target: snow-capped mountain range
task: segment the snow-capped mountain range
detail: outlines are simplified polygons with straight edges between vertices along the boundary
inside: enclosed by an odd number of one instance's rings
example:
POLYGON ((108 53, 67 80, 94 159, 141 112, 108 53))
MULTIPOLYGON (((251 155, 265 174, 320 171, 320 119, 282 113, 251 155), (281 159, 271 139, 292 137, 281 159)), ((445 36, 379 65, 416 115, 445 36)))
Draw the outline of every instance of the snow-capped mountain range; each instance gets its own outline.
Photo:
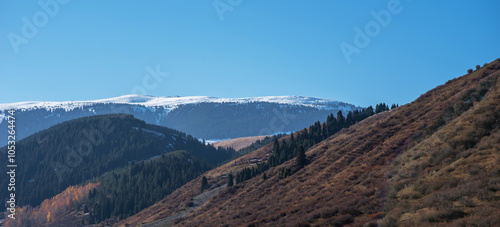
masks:
MULTIPOLYGON (((9 109, 16 109, 17 139, 26 137, 32 134, 64 121, 87 116, 117 113, 128 113, 147 122, 180 130, 199 138, 210 139, 220 139, 259 135, 273 134, 278 132, 295 131, 308 126, 316 121, 324 121, 327 115, 341 110, 345 115, 349 111, 360 108, 353 105, 329 99, 298 96, 276 96, 241 98, 219 98, 204 96, 172 97, 160 97, 140 95, 127 95, 114 98, 86 101, 42 102, 43 101, 0 104, 0 128, 7 128, 6 116, 9 109)), ((6 130, 0 130, 0 147, 6 144, 6 130)))
POLYGON ((275 103, 280 104, 306 106, 321 109, 329 109, 336 108, 342 103, 334 100, 321 98, 298 96, 270 96, 260 97, 238 98, 220 98, 205 96, 191 96, 181 97, 177 96, 173 97, 161 97, 142 95, 127 95, 114 98, 86 101, 44 102, 40 101, 26 102, 22 102, 6 104, 0 104, 0 111, 4 111, 10 109, 27 110, 40 109, 44 109, 52 111, 58 109, 64 109, 65 111, 69 111, 87 106, 98 104, 127 104, 145 107, 163 107, 171 110, 183 105, 205 103, 234 103, 239 104, 257 102, 275 103))

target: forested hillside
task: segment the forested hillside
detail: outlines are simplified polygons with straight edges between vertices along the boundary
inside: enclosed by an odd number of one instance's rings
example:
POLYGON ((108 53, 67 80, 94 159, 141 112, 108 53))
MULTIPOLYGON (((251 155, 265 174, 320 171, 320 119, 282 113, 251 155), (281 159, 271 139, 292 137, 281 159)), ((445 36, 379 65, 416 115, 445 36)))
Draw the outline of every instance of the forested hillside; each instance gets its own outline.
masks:
MULTIPOLYGON (((36 206, 46 199, 56 195, 71 185, 81 184, 106 172, 123 167, 132 162, 148 159, 176 150, 185 150, 190 154, 203 160, 208 164, 213 166, 231 159, 236 154, 230 149, 216 149, 211 146, 207 146, 193 137, 172 129, 154 125, 149 125, 142 121, 134 118, 130 115, 103 115, 72 120, 52 127, 31 136, 18 142, 16 147, 18 164, 17 195, 19 206, 27 205, 36 206)), ((0 163, 5 166, 7 155, 3 155, 6 151, 5 147, 1 150, 0 163)), ((7 188, 8 178, 0 178, 0 187, 7 188)), ((0 190, 0 198, 7 198, 7 190, 0 190)))
POLYGON ((102 186, 90 193, 88 202, 86 204, 91 214, 85 219, 85 223, 98 223, 114 216, 118 220, 122 219, 136 213, 162 199, 174 190, 207 171, 217 166, 185 151, 177 151, 161 155, 161 156, 151 160, 141 161, 117 170, 109 172, 95 180, 102 183, 102 186))

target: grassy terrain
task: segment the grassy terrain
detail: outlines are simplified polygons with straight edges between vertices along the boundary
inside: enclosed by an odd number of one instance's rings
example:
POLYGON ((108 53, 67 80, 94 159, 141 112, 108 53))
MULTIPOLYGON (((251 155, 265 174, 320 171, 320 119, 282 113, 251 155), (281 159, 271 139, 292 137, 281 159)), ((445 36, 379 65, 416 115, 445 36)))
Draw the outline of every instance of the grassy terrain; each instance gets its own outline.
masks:
MULTIPOLYGON (((292 175, 284 178, 280 174, 280 169, 294 166, 294 159, 266 171, 267 179, 258 176, 227 189, 193 210, 187 215, 171 221, 167 225, 194 226, 204 226, 214 224, 270 226, 282 225, 303 226, 333 226, 350 225, 357 226, 365 224, 389 226, 455 225, 467 223, 483 226, 500 225, 499 180, 500 171, 499 138, 500 105, 499 84, 500 60, 497 60, 474 72, 452 80, 426 93, 413 102, 395 109, 375 115, 339 132, 307 150, 306 154, 311 163, 292 175)), ((179 189, 155 205, 120 223, 134 225, 167 218, 189 208, 189 202, 199 194, 199 186, 201 178, 197 178, 179 189)), ((223 175, 244 168, 232 162, 206 173, 212 188, 224 184, 223 175)), ((269 145, 239 158, 244 159, 263 156, 273 150, 269 145)), ((287 135, 279 141, 290 139, 287 135)))

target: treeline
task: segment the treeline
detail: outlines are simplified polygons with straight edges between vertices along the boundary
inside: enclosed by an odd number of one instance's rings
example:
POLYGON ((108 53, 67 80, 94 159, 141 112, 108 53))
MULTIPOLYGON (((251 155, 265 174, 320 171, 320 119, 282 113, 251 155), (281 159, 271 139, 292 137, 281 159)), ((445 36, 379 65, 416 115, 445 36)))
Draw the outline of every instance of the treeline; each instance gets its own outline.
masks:
MULTIPOLYGON (((266 162, 260 163, 255 167, 248 167, 236 173, 235 177, 237 184, 252 178, 258 175, 272 167, 275 167, 293 158, 297 157, 295 165, 293 169, 280 169, 280 175, 283 179, 292 174, 299 169, 306 165, 308 161, 305 157, 305 151, 314 145, 324 140, 337 132, 377 113, 389 110, 389 107, 384 102, 376 105, 375 111, 372 106, 370 106, 361 110, 349 111, 345 118, 340 110, 334 118, 333 113, 329 115, 324 123, 316 122, 307 129, 291 134, 289 141, 274 139, 273 152, 266 162)), ((399 106, 394 104, 391 106, 395 108, 399 106)))
MULTIPOLYGON (((233 149, 215 148, 211 146, 207 146, 193 137, 179 131, 164 127, 148 124, 127 114, 114 114, 88 117, 67 121, 35 134, 16 143, 18 171, 22 173, 16 182, 16 193, 19 206, 30 205, 34 207, 40 204, 43 200, 56 195, 71 185, 77 185, 99 176, 109 171, 127 166, 130 162, 143 160, 177 150, 184 150, 212 165, 216 165, 229 160, 236 155, 233 149)), ((8 178, 2 177, 0 181, 0 188, 7 188, 8 178)), ((0 155, 0 164, 4 166, 7 164, 7 155, 0 155)), ((8 198, 8 190, 0 190, 0 199, 8 198)), ((5 146, 0 153, 6 152, 5 146)))
MULTIPOLYGON (((182 144, 178 144, 178 146, 174 147, 178 150, 186 150, 190 154, 205 161, 210 164, 218 166, 225 163, 230 160, 231 160, 240 156, 232 147, 225 148, 221 147, 215 148, 212 143, 207 145, 200 141, 196 138, 191 136, 192 135, 187 135, 185 140, 182 144)), ((153 126, 157 127, 164 128, 162 126, 153 126)))
POLYGON ((258 140, 253 143, 249 146, 238 150, 238 154, 240 155, 244 155, 249 153, 262 147, 274 141, 274 139, 278 139, 285 135, 283 134, 280 134, 272 136, 267 136, 261 140, 258 140))
POLYGON ((215 164, 211 164, 185 151, 178 151, 165 154, 151 160, 138 162, 121 169, 107 173, 98 179, 103 185, 89 193, 89 199, 86 204, 90 212, 84 223, 91 224, 99 223, 111 217, 117 217, 121 220, 142 210, 152 205, 156 202, 162 199, 176 189, 205 172, 215 167, 215 164))

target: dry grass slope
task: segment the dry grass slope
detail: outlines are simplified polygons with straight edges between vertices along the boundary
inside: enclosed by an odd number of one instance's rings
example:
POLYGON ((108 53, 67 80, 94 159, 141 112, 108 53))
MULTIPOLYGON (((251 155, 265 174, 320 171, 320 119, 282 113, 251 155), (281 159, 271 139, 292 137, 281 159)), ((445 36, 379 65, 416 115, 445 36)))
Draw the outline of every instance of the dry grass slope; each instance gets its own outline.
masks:
MULTIPOLYGON (((474 226, 500 226, 500 92, 500 76, 498 72, 484 79, 479 88, 487 86, 492 88, 478 101, 468 101, 471 96, 467 93, 462 102, 473 102, 471 108, 445 125, 397 158, 395 165, 397 172, 391 182, 392 188, 387 209, 390 210, 383 223, 390 225, 395 224, 407 226, 440 225, 460 226, 466 224, 474 226)), ((461 102, 457 102, 455 106, 460 106, 461 102)))
MULTIPOLYGON (((456 225, 464 223, 474 223, 478 225, 498 225, 500 190, 499 128, 500 112, 499 84, 500 60, 497 60, 474 72, 453 80, 426 93, 410 104, 373 116, 347 129, 343 130, 308 150, 306 154, 311 163, 291 176, 281 180, 278 172, 280 168, 293 165, 294 160, 267 171, 267 180, 257 177, 234 186, 211 198, 206 203, 196 207, 190 207, 190 203, 199 193, 200 178, 190 182, 152 207, 121 222, 122 226, 133 226, 166 218, 189 210, 188 215, 172 221, 167 225, 190 226, 211 226, 215 225, 238 226, 321 226, 404 225, 408 226, 437 225, 456 225)), ((234 172, 243 167, 232 162, 206 173, 212 189, 224 183, 221 176, 230 171, 234 172)), ((272 149, 269 145, 242 157, 239 161, 254 157, 263 157, 272 149)))
POLYGON ((253 136, 251 137, 242 137, 229 140, 226 140, 213 143, 214 147, 219 148, 217 147, 222 147, 226 148, 231 147, 235 150, 237 151, 243 148, 245 148, 249 146, 256 141, 264 139, 267 136, 253 136))

